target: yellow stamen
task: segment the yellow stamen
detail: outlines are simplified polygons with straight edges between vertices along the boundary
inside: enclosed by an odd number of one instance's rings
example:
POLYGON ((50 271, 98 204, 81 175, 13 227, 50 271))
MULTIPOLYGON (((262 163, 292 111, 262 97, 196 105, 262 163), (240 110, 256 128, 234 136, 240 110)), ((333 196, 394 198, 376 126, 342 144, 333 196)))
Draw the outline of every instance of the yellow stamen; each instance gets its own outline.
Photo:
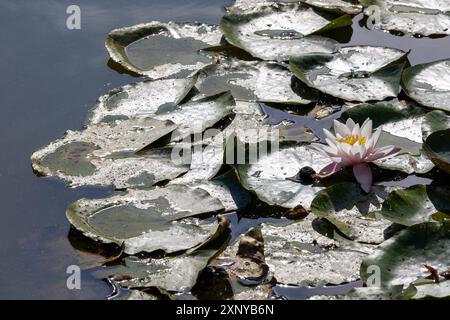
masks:
POLYGON ((353 146, 356 142, 359 142, 360 145, 364 145, 366 142, 366 138, 363 136, 355 135, 351 135, 353 136, 347 136, 338 140, 339 143, 345 143, 353 146))

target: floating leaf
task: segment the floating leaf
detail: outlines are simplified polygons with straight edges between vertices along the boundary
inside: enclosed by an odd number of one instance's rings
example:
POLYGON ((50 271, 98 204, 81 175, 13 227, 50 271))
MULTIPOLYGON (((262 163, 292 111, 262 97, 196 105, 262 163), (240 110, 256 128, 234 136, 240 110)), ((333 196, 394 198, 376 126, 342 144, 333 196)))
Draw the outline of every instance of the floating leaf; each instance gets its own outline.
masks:
MULTIPOLYGON (((362 11, 363 7, 360 5, 358 0, 299 0, 302 2, 311 6, 317 7, 317 8, 329 11, 335 12, 346 13, 352 15, 357 15, 362 11)), ((287 2, 289 1, 284 1, 287 2)))
POLYGON ((125 193, 120 193, 104 199, 81 199, 69 206, 67 210, 67 216, 72 225, 89 237, 107 243, 125 244, 125 252, 139 252, 136 243, 142 240, 142 247, 150 247, 155 244, 160 246, 160 249, 179 246, 184 244, 171 243, 172 239, 165 237, 170 234, 189 238, 190 231, 196 230, 200 239, 215 232, 217 224, 202 225, 197 221, 173 223, 172 222, 183 218, 224 211, 225 208, 221 201, 213 197, 204 189, 180 185, 170 185, 165 187, 147 190, 129 190, 125 193), (145 233, 151 233, 155 238, 156 242, 152 244, 152 239, 146 236, 145 233), (156 239, 160 235, 159 244, 156 239), (132 244, 127 243, 130 238, 132 244), (142 238, 131 239, 139 236, 142 238), (149 239, 149 244, 144 242, 149 239))
POLYGON ((263 201, 272 205, 277 205, 288 208, 294 208, 301 205, 308 210, 312 201, 316 195, 323 187, 293 181, 289 179, 294 177, 304 167, 311 167, 317 172, 321 170, 325 165, 329 164, 329 160, 324 157, 316 151, 311 149, 306 145, 296 145, 298 146, 283 147, 279 150, 266 155, 259 157, 255 163, 244 165, 238 165, 237 167, 242 185, 247 189, 253 191, 263 201))
POLYGON ((350 238, 359 242, 377 244, 382 243, 388 236, 388 230, 392 223, 375 215, 375 211, 380 210, 383 202, 389 193, 385 188, 378 186, 374 186, 369 194, 364 194, 359 185, 352 183, 339 183, 320 192, 313 201, 311 205, 311 212, 318 217, 326 219, 334 225, 344 234, 350 238))
POLYGON ((339 17, 326 13, 320 13, 309 7, 299 4, 267 3, 257 3, 248 7, 237 6, 229 7, 227 12, 220 22, 220 26, 228 42, 247 51, 255 57, 265 60, 288 60, 291 56, 301 53, 321 52, 330 53, 334 51, 337 45, 337 41, 320 36, 311 34, 328 29, 343 27, 351 24, 351 18, 347 15, 339 17))
POLYGON ((163 289, 173 292, 188 292, 196 283, 199 273, 205 268, 212 257, 216 254, 216 250, 199 250, 191 254, 172 257, 167 257, 159 259, 155 258, 139 258, 135 256, 127 257, 123 259, 122 264, 98 270, 94 272, 95 276, 104 278, 115 275, 126 275, 128 279, 119 282, 120 286, 130 288, 145 288, 154 287, 163 289))
POLYGON ((450 281, 446 281, 438 283, 434 283, 429 281, 424 283, 415 284, 414 286, 417 291, 416 295, 414 295, 413 299, 448 299, 450 296, 450 281))
POLYGON ((450 129, 440 131, 436 131, 429 136, 424 144, 424 149, 428 156, 438 168, 450 174, 450 129))
POLYGON ((113 30, 108 36, 106 42, 106 46, 112 59, 127 69, 138 74, 144 75, 154 79, 172 76, 184 77, 203 67, 211 62, 210 58, 200 53, 200 50, 209 46, 219 44, 222 36, 216 26, 197 23, 178 23, 172 22, 164 23, 154 21, 129 27, 113 30))
MULTIPOLYGON (((446 111, 450 111, 450 60, 443 60, 440 61, 417 65, 406 69, 403 74, 402 80, 406 94, 421 104, 428 107, 446 111)), ((449 18, 449 29, 450 27, 450 15, 449 18)))
MULTIPOLYGON (((377 6, 377 14, 374 20, 374 27, 380 29, 425 36, 438 35, 450 35, 450 18, 448 14, 450 10, 450 5, 447 1, 433 0, 425 0, 403 1, 393 0, 359 0, 367 8, 377 6)), ((373 17, 374 11, 370 10, 366 10, 366 15, 373 17)))
POLYGON ((424 142, 428 137, 428 136, 437 131, 444 130, 450 128, 450 116, 447 116, 445 112, 438 110, 430 112, 426 115, 422 124, 422 135, 424 142))
POLYGON ((159 110, 174 108, 183 100, 193 87, 198 79, 195 77, 181 79, 170 79, 147 81, 128 85, 114 89, 104 96, 100 97, 96 105, 90 111, 88 122, 89 124, 109 121, 116 118, 122 119, 131 117, 150 116, 157 115, 159 110))
POLYGON ((382 289, 378 287, 366 287, 356 288, 352 289, 349 293, 343 295, 331 296, 315 296, 310 298, 309 300, 401 300, 405 299, 405 295, 402 292, 401 286, 397 286, 389 290, 382 289))
POLYGON ((281 226, 262 225, 266 262, 272 272, 279 283, 288 285, 307 286, 321 286, 329 284, 339 284, 354 281, 359 278, 358 272, 361 261, 373 248, 369 245, 345 245, 323 236, 314 230, 312 218, 308 217, 303 221, 286 226, 281 226))
POLYGON ((196 86, 202 94, 211 95, 230 90, 234 98, 238 100, 296 104, 307 104, 317 99, 318 96, 316 91, 306 88, 301 82, 296 79, 290 71, 282 67, 276 63, 268 62, 247 62, 232 60, 230 62, 207 66, 199 72, 199 81, 196 86))
POLYGON ((433 221, 433 215, 439 212, 445 215, 446 213, 450 219, 450 204, 448 200, 450 197, 450 187, 446 186, 439 186, 431 185, 427 186, 423 185, 417 185, 406 189, 402 189, 394 191, 388 196, 382 207, 381 213, 385 218, 402 225, 410 226, 424 222, 433 221))
POLYGON ((363 261, 360 272, 363 280, 367 281, 370 276, 373 276, 373 266, 377 266, 380 270, 379 278, 381 287, 387 289, 400 285, 406 288, 412 283, 419 279, 423 279, 426 275, 426 270, 423 266, 424 263, 432 266, 439 270, 448 270, 448 248, 450 244, 450 229, 448 224, 444 224, 431 222, 427 222, 409 227, 390 239, 381 244, 373 253, 363 261))
POLYGON ((171 150, 166 148, 152 150, 137 156, 136 152, 176 129, 176 125, 169 121, 161 121, 150 118, 143 118, 137 119, 133 118, 125 120, 120 120, 88 126, 84 131, 68 131, 64 137, 35 152, 31 157, 34 170, 42 175, 59 177, 67 181, 71 186, 88 185, 114 185, 118 188, 124 188, 130 186, 142 187, 149 186, 161 180, 174 178, 187 171, 189 167, 183 164, 176 164, 171 161, 171 150))
POLYGON ((351 46, 339 49, 336 53, 332 54, 316 53, 318 54, 302 54, 290 59, 290 65, 291 69, 298 78, 309 86, 317 89, 327 94, 350 101, 358 101, 363 102, 375 100, 383 100, 389 97, 396 97, 400 91, 400 81, 403 67, 405 63, 407 54, 401 50, 383 47, 365 46, 351 46))

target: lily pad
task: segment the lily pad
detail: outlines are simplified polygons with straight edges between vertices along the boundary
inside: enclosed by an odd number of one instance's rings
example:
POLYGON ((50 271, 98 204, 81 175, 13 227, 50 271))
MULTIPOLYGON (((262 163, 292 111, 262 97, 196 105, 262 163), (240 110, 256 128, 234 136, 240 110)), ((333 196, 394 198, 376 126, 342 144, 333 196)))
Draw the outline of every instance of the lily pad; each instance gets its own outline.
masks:
POLYGON ((308 300, 401 300, 405 299, 404 294, 402 294, 402 287, 395 287, 391 290, 387 290, 376 287, 362 287, 353 289, 348 293, 343 295, 331 296, 313 296, 308 300))
POLYGON ((166 179, 174 178, 187 171, 190 168, 182 164, 177 164, 170 161, 170 150, 166 149, 153 150, 138 156, 136 152, 162 137, 170 133, 176 129, 176 125, 169 121, 161 121, 150 118, 143 118, 137 119, 133 118, 125 120, 117 120, 107 123, 101 123, 89 126, 84 131, 68 131, 64 137, 35 152, 31 157, 34 170, 41 175, 58 177, 68 181, 71 186, 88 185, 114 185, 118 188, 123 188, 132 185, 142 187, 166 179), (144 186, 141 178, 148 181, 144 186))
MULTIPOLYGON (((443 60, 441 61, 433 62, 414 66, 406 69, 403 74, 403 82, 405 93, 413 99, 425 106, 446 111, 450 111, 450 60, 443 60)), ((450 24, 450 15, 448 18, 450 24)))
POLYGON ((359 185, 352 183, 339 183, 320 192, 313 201, 311 207, 311 212, 318 217, 326 219, 334 225, 344 234, 348 237, 359 242, 375 244, 382 243, 388 236, 388 230, 392 223, 375 214, 375 211, 380 210, 385 198, 389 195, 389 191, 385 187, 374 186, 369 194, 364 194, 359 185))
POLYGON ((446 186, 439 186, 431 185, 427 186, 421 185, 417 185, 406 189, 402 189, 394 191, 389 195, 384 203, 380 213, 387 219, 399 224, 410 226, 424 222, 433 221, 433 216, 437 213, 447 214, 450 219, 450 202, 448 201, 450 198, 450 187, 446 186))
POLYGON ((436 131, 429 136, 424 144, 424 149, 428 156, 438 168, 450 174, 450 129, 440 131, 436 131))
POLYGON ((139 258, 135 256, 125 257, 119 265, 98 270, 94 272, 94 276, 106 278, 115 275, 119 275, 126 279, 119 282, 120 286, 128 288, 145 288, 154 287, 163 289, 172 292, 188 292, 196 283, 199 273, 205 268, 212 257, 216 254, 216 250, 199 250, 192 253, 174 257, 165 257, 160 259, 154 258, 139 258))
POLYGON ((207 66, 199 72, 199 80, 196 86, 202 94, 211 95, 230 90, 234 98, 238 100, 267 102, 272 103, 299 104, 308 104, 318 99, 317 91, 306 88, 301 82, 296 79, 290 71, 273 62, 247 62, 231 60, 231 62, 207 66))
POLYGON ((272 205, 277 205, 288 208, 294 208, 300 205, 308 210, 315 195, 324 187, 292 181, 290 178, 294 178, 303 167, 311 167, 317 172, 321 170, 324 166, 329 164, 329 160, 324 157, 316 151, 309 148, 308 145, 302 144, 301 145, 281 147, 279 150, 266 155, 262 155, 255 163, 244 165, 238 165, 237 168, 242 185, 247 189, 254 192, 260 200, 272 205))
POLYGON ((344 13, 352 15, 356 15, 362 12, 363 7, 360 5, 358 0, 299 0, 302 2, 309 5, 328 11, 344 13))
POLYGON ((397 235, 381 244, 372 254, 363 261, 360 272, 362 279, 366 282, 372 274, 370 266, 376 266, 380 268, 380 272, 381 288, 387 289, 400 285, 406 288, 412 283, 429 275, 423 265, 424 264, 430 265, 439 270, 447 270, 449 266, 448 263, 448 248, 450 244, 450 229, 448 224, 444 224, 431 222, 428 222, 412 226, 402 231, 397 235))
POLYGON ((400 81, 403 68, 405 64, 407 53, 397 49, 381 47, 367 46, 352 46, 339 49, 335 54, 325 54, 321 53, 313 54, 302 54, 290 59, 290 65, 291 69, 298 78, 310 87, 315 88, 327 94, 349 101, 354 101, 365 102, 370 101, 383 100, 389 97, 396 97, 400 91, 400 81))
POLYGON ((374 249, 372 245, 345 245, 336 241, 323 236, 314 230, 312 219, 308 217, 304 220, 287 226, 279 226, 263 225, 262 230, 266 262, 278 283, 289 285, 306 286, 321 286, 329 284, 338 284, 355 281, 359 278, 358 270, 362 259, 374 249))
MULTIPOLYGON (((411 1, 385 0, 359 0, 367 9, 371 6, 377 6, 379 13, 379 19, 375 19, 374 23, 374 27, 378 29, 386 30, 417 35, 429 36, 434 35, 450 35, 450 18, 449 14, 450 8, 450 4, 444 0, 415 0, 411 1)), ((366 11, 366 15, 373 14, 369 11, 366 11)))
POLYGON ((445 112, 438 110, 430 112, 426 115, 424 120, 422 124, 422 135, 424 142, 428 137, 428 136, 437 131, 445 130, 450 128, 450 117, 445 112))
MULTIPOLYGON (((221 201, 213 197, 204 189, 180 185, 170 185, 165 187, 146 190, 129 190, 124 193, 119 193, 105 199, 81 199, 69 206, 66 213, 69 220, 74 226, 90 238, 107 243, 116 243, 121 244, 127 239, 138 236, 150 230, 155 230, 155 225, 166 224, 179 219, 206 214, 211 214, 226 210, 221 201)), ((192 228, 173 224, 175 229, 192 228)), ((168 225, 165 230, 169 229, 168 225)))
POLYGON ((114 30, 107 36, 106 47, 112 59, 130 71, 156 79, 172 76, 183 78, 200 69, 211 62, 210 58, 200 52, 203 48, 219 44, 222 36, 217 26, 197 23, 180 23, 172 22, 164 23, 156 21, 114 30))
POLYGON ((147 116, 152 116, 158 113, 158 110, 165 109, 174 108, 183 100, 193 87, 198 78, 190 77, 181 79, 166 79, 162 80, 146 81, 117 88, 111 91, 107 94, 99 98, 98 102, 89 113, 88 124, 103 122, 116 118, 125 118, 147 116))
POLYGON ((414 286, 417 292, 412 299, 448 299, 450 296, 450 281, 447 280, 443 282, 437 283, 430 281, 421 283, 414 286))
POLYGON ((335 40, 311 34, 321 31, 351 25, 351 17, 347 15, 339 16, 327 13, 320 13, 309 7, 300 4, 266 3, 256 3, 252 6, 244 7, 238 5, 229 8, 219 25, 228 42, 250 53, 255 57, 265 60, 288 60, 291 56, 301 53, 308 53, 315 52, 330 53, 334 51, 337 45, 335 40))

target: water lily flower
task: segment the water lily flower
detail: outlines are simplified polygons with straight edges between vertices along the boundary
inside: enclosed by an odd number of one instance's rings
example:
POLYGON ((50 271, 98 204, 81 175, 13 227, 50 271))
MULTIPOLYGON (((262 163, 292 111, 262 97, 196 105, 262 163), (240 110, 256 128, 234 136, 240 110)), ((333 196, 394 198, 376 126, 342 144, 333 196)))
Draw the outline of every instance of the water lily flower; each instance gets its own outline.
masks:
POLYGON ((331 159, 331 163, 323 168, 316 176, 318 178, 324 178, 329 176, 346 167, 353 166, 353 172, 357 181, 365 192, 370 192, 373 180, 371 169, 368 163, 378 160, 382 160, 395 155, 401 150, 395 146, 375 147, 378 141, 381 133, 381 126, 374 133, 372 129, 372 122, 368 117, 361 127, 349 118, 345 124, 335 120, 334 125, 335 136, 328 130, 324 128, 325 140, 328 145, 313 143, 311 147, 331 159))

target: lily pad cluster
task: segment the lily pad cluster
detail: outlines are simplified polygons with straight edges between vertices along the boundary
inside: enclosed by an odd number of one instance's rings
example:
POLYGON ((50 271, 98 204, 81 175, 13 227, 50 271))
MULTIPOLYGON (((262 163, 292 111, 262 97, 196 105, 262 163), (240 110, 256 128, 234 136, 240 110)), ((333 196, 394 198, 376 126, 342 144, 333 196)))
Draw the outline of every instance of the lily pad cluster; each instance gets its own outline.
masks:
POLYGON ((63 137, 36 151, 30 158, 36 174, 64 179, 70 187, 103 186, 115 189, 108 198, 80 199, 68 207, 66 214, 72 226, 84 235, 100 243, 117 245, 122 251, 115 261, 89 271, 127 293, 114 298, 137 299, 175 298, 200 292, 210 279, 224 287, 223 299, 275 299, 273 286, 324 287, 362 280, 368 287, 358 288, 346 295, 316 299, 392 299, 448 297, 449 194, 448 175, 450 171, 449 146, 450 64, 448 60, 409 67, 408 53, 398 49, 372 46, 340 46, 329 31, 351 26, 352 17, 373 3, 383 8, 381 29, 406 28, 411 20, 423 35, 443 32, 449 10, 441 3, 416 1, 393 8, 393 1, 345 1, 341 0, 253 1, 241 0, 227 7, 219 26, 196 23, 151 22, 112 31, 107 37, 106 46, 112 60, 134 75, 143 77, 137 82, 115 89, 100 97, 89 113, 84 127, 78 131, 69 130, 63 137), (376 180, 370 192, 364 192, 345 168, 324 181, 314 176, 330 161, 310 146, 311 142, 324 142, 318 128, 329 129, 334 118, 344 123, 348 118, 362 125, 367 118, 372 119, 374 128, 382 127, 379 145, 394 145, 402 150, 395 157, 375 162, 376 180), (258 221, 239 235, 230 232, 230 215, 245 216, 249 211, 258 217, 277 216, 275 221, 258 221), (440 176, 432 184, 403 187, 396 180, 412 174, 428 177, 440 176), (292 115, 282 111, 288 109, 305 114, 312 109, 309 117, 297 117, 304 125, 292 123, 292 115), (338 105, 340 113, 328 112, 315 119, 311 116, 327 109, 329 104, 338 105), (268 115, 268 105, 278 109, 280 116, 276 121, 268 115), (439 21, 434 24, 420 25, 426 13, 439 21), (400 18, 390 14, 391 10, 401 10, 400 18))

